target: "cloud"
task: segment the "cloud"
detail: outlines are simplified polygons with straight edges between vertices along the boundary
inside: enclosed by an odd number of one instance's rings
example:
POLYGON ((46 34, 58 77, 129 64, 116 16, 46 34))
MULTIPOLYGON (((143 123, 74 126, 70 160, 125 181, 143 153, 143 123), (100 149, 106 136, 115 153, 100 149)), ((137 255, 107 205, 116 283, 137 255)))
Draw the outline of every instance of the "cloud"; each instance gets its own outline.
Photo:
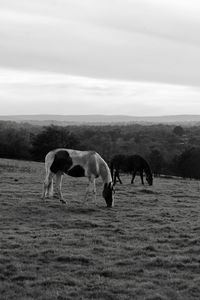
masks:
POLYGON ((90 113, 142 115, 195 113, 200 110, 199 100, 200 96, 199 86, 200 70, 200 4, 198 0, 118 0, 114 1, 108 0, 42 0, 0 0, 0 47, 1 51, 0 62, 0 100, 4 104, 0 112, 4 114, 27 113, 38 113, 85 114, 90 113))
POLYGON ((120 79, 124 80, 155 81, 187 85, 199 85, 200 41, 200 19, 198 18, 200 11, 200 6, 196 0, 186 0, 175 2, 165 0, 161 3, 157 0, 116 0, 114 6, 112 1, 77 0, 69 1, 54 0, 50 1, 11 1, 1 1, 0 8, 0 32, 1 36, 0 43, 1 50, 0 65, 4 67, 38 70, 59 73, 92 77, 120 79))
POLYGON ((164 84, 153 82, 124 81, 118 80, 95 79, 93 78, 52 73, 32 72, 28 72, 9 69, 4 69, 0 71, 0 86, 1 114, 71 114, 115 114, 138 115, 149 115, 182 114, 190 113, 193 114, 200 110, 200 89, 187 86, 164 84))

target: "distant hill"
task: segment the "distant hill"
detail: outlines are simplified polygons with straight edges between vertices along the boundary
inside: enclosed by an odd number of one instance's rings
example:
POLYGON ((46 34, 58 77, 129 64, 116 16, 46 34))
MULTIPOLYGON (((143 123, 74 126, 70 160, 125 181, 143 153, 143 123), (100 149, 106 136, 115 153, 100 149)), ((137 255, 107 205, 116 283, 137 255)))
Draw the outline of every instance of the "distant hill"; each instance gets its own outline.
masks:
POLYGON ((26 122, 37 125, 48 125, 53 124, 58 125, 81 124, 116 124, 121 123, 126 124, 130 123, 153 124, 159 123, 172 124, 179 124, 192 125, 200 123, 200 115, 180 115, 158 116, 138 116, 116 115, 43 115, 37 114, 39 115, 8 115, 0 116, 0 120, 8 121, 21 122, 26 122))

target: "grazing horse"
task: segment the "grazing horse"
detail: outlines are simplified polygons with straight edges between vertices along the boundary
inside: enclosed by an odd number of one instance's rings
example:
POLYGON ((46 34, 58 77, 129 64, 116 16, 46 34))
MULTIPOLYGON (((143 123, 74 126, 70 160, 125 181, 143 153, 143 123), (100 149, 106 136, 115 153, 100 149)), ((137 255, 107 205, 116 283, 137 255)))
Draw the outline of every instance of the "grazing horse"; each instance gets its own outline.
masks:
POLYGON ((75 177, 88 177, 89 181, 89 184, 86 190, 85 200, 87 200, 89 193, 92 192, 95 200, 96 200, 96 191, 95 178, 100 176, 104 184, 103 193, 102 193, 108 207, 114 206, 113 191, 113 185, 110 170, 107 164, 99 154, 94 151, 82 151, 60 148, 62 149, 56 149, 48 153, 45 158, 45 164, 46 176, 44 182, 43 194, 42 197, 43 199, 48 196, 53 196, 53 177, 56 176, 56 187, 60 201, 66 203, 64 199, 61 191, 62 183, 62 179, 64 174, 75 177))
POLYGON ((127 155, 129 156, 123 155, 115 155, 111 161, 111 173, 114 185, 116 184, 117 178, 119 181, 121 185, 123 183, 122 182, 119 176, 119 170, 120 170, 126 173, 130 173, 132 174, 132 178, 131 183, 133 184, 136 173, 139 172, 141 179, 142 184, 144 184, 143 176, 143 172, 145 173, 148 184, 151 185, 153 184, 153 178, 151 169, 149 165, 145 159, 139 155, 127 155))

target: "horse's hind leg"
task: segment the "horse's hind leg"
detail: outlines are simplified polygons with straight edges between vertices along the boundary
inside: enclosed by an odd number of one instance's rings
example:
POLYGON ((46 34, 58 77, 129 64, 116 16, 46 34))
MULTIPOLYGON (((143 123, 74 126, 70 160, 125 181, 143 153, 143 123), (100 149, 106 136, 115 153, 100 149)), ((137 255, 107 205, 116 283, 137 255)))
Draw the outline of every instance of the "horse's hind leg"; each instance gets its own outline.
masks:
POLYGON ((63 174, 58 172, 56 175, 56 188, 58 195, 60 201, 64 203, 66 203, 66 201, 64 199, 61 191, 62 185, 63 174))
POLYGON ((53 178, 54 174, 50 172, 50 173, 47 174, 44 181, 43 188, 42 198, 43 200, 47 197, 49 196, 53 196, 53 178))
POLYGON ((96 188, 95 177, 93 180, 93 200, 96 204, 96 188))
POLYGON ((120 184, 122 184, 122 182, 119 176, 119 172, 117 175, 118 181, 119 179, 120 184))
POLYGON ((114 186, 116 183, 116 171, 114 171, 113 182, 114 186))
POLYGON ((113 184, 115 185, 117 180, 116 179, 116 171, 114 171, 114 173, 113 184))
POLYGON ((114 185, 116 184, 117 178, 120 183, 121 185, 122 183, 122 182, 119 176, 119 170, 116 170, 114 176, 115 174, 114 179, 114 185))

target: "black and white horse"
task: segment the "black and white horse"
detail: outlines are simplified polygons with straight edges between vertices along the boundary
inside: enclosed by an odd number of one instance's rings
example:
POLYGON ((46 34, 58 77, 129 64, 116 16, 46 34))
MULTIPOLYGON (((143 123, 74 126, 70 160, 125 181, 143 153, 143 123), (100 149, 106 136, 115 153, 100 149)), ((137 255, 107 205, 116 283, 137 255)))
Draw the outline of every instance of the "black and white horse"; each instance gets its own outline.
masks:
POLYGON ((149 165, 145 159, 139 155, 135 154, 136 155, 123 155, 119 154, 119 155, 114 156, 111 161, 111 173, 114 185, 116 184, 117 178, 122 185, 122 182, 119 176, 119 171, 122 171, 126 173, 130 173, 132 174, 132 178, 131 183, 133 183, 137 172, 139 172, 142 184, 144 184, 143 176, 143 172, 145 173, 148 184, 151 185, 153 184, 153 178, 151 169, 149 165))
POLYGON ((97 152, 93 151, 83 151, 68 149, 60 148, 49 152, 45 158, 45 164, 46 176, 44 181, 44 185, 42 198, 53 196, 53 177, 56 176, 56 187, 60 201, 65 203, 61 190, 62 184, 62 179, 64 174, 75 177, 88 177, 89 181, 89 184, 86 190, 85 200, 87 200, 89 193, 92 192, 95 200, 96 200, 96 190, 95 179, 100 176, 104 184, 103 193, 102 193, 108 207, 114 206, 113 187, 112 179, 111 175, 110 170, 107 164, 103 159, 97 152))

